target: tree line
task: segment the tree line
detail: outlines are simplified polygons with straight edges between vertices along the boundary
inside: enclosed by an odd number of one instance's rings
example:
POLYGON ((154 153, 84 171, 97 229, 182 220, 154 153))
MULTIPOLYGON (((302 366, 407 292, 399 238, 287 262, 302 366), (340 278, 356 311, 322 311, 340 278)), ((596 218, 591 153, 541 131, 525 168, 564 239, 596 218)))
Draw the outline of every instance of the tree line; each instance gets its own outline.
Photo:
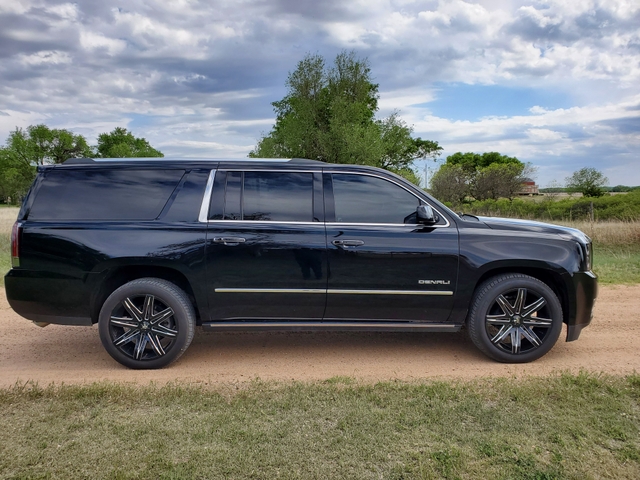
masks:
POLYGON ((37 165, 58 164, 70 158, 83 158, 163 157, 162 152, 152 147, 146 139, 136 137, 127 129, 119 127, 108 133, 103 133, 98 136, 97 145, 90 146, 85 137, 65 129, 50 128, 43 124, 29 126, 25 129, 17 128, 9 134, 4 146, 0 148, 0 196, 5 203, 16 203, 20 201, 35 178, 37 165))

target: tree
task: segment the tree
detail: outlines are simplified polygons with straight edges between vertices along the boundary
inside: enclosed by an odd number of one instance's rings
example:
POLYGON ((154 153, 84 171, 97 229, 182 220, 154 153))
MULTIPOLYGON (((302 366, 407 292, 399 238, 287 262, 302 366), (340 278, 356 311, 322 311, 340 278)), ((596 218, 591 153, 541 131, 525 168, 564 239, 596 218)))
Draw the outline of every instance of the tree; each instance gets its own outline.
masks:
POLYGON ((518 164, 512 163, 503 164, 495 163, 486 167, 478 169, 471 185, 472 189, 471 192, 474 198, 480 200, 504 198, 513 199, 522 188, 522 184, 528 167, 523 163, 518 164))
POLYGON ((98 135, 98 144, 96 148, 97 156, 103 158, 145 157, 164 157, 163 153, 152 147, 146 139, 133 137, 133 134, 126 129, 121 127, 117 127, 111 132, 98 135))
POLYGON ((283 99, 272 103, 276 116, 276 121, 271 131, 262 137, 250 153, 249 157, 297 157, 314 159, 332 163, 373 165, 402 174, 415 181, 417 177, 411 168, 414 160, 421 158, 438 157, 442 149, 437 142, 410 137, 413 129, 400 119, 396 112, 381 120, 374 118, 378 108, 378 85, 372 82, 369 64, 366 59, 358 59, 353 52, 342 52, 336 58, 331 68, 326 67, 324 58, 319 55, 307 55, 298 64, 296 70, 289 74, 286 82, 287 94, 283 99))
POLYGON ((442 201, 449 202, 455 205, 459 205, 464 201, 468 194, 469 190, 467 174, 461 165, 444 164, 436 171, 431 179, 431 192, 434 196, 442 201))
POLYGON ((5 203, 18 203, 26 193, 35 177, 36 171, 35 166, 18 158, 9 148, 0 147, 0 196, 5 203))
POLYGON ((434 176, 432 183, 432 189, 435 195, 444 200, 455 203, 462 202, 468 195, 478 200, 495 199, 503 197, 511 199, 521 190, 524 177, 531 174, 533 170, 531 166, 523 163, 515 157, 510 157, 494 152, 486 152, 481 154, 470 152, 464 153, 458 152, 447 157, 446 162, 434 176))
POLYGON ((569 191, 582 193, 586 197, 599 197, 605 194, 602 188, 609 180, 600 172, 594 168, 590 167, 585 167, 573 173, 572 176, 566 178, 566 186, 569 191))
POLYGON ((66 129, 51 129, 44 124, 28 126, 25 130, 18 128, 9 134, 6 147, 14 157, 30 165, 41 165, 49 163, 61 163, 70 158, 91 157, 91 149, 82 135, 75 135, 66 129))
POLYGON ((55 163, 61 163, 70 158, 91 156, 91 149, 82 135, 76 135, 66 129, 52 129, 42 124, 29 126, 25 129, 17 128, 9 134, 5 146, 0 148, 0 195, 6 202, 10 201, 16 203, 21 199, 28 189, 36 175, 36 165, 41 165, 55 163))

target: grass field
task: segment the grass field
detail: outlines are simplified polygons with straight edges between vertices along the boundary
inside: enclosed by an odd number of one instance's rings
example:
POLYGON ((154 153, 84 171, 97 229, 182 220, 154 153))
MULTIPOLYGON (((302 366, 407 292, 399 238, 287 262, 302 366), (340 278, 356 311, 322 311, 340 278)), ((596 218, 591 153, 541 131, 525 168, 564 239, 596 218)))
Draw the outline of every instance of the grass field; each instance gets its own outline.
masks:
POLYGON ((1 391, 0 478, 120 478, 151 479, 172 478, 304 478, 317 479, 352 478, 517 478, 521 479, 592 478, 637 479, 640 475, 640 376, 612 377, 585 374, 541 378, 480 380, 471 382, 384 383, 362 386, 347 378, 336 378, 320 383, 281 385, 256 381, 241 387, 218 387, 218 391, 186 386, 145 387, 99 384, 81 387, 64 386, 41 389, 27 385, 1 391))
POLYGON ((640 222, 629 222, 613 221, 611 222, 565 222, 564 225, 580 229, 592 238, 594 245, 594 270, 598 275, 600 284, 621 284, 640 283, 640 222))

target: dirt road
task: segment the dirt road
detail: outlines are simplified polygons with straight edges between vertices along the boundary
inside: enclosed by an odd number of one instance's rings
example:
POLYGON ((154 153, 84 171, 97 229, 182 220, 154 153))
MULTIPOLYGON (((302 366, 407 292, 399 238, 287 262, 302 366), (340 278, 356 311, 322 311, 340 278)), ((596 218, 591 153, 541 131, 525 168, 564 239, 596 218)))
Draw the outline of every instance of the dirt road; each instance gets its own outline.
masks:
POLYGON ((244 382, 256 378, 286 381, 327 379, 336 376, 350 376, 366 381, 397 379, 408 380, 431 378, 471 378, 481 376, 508 376, 541 375, 562 370, 576 372, 581 369, 618 374, 640 371, 640 285, 601 287, 592 325, 583 331, 579 341, 566 343, 561 339, 551 352, 536 362, 524 365, 505 365, 491 361, 478 352, 465 334, 375 333, 263 333, 204 333, 199 328, 190 348, 178 362, 163 370, 151 371, 134 371, 124 368, 111 359, 102 348, 96 327, 72 327, 51 325, 45 328, 40 328, 16 315, 7 304, 3 290, 0 296, 0 387, 10 386, 17 381, 34 381, 43 386, 52 382, 72 384, 109 380, 142 384, 175 381, 207 384, 244 382))

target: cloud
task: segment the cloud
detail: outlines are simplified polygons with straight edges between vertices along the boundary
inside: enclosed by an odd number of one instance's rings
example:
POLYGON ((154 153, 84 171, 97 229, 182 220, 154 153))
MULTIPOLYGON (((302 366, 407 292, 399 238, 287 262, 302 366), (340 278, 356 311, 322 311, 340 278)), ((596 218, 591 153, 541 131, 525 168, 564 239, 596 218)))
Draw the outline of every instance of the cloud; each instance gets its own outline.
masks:
POLYGON ((596 161, 596 156, 609 151, 608 162, 637 162, 640 65, 640 3, 623 0, 533 0, 525 3, 512 0, 465 1, 461 0, 361 0, 346 2, 339 0, 218 0, 213 2, 148 0, 103 1, 16 0, 0 4, 0 111, 0 141, 14 128, 37 122, 74 129, 94 141, 97 134, 119 125, 129 126, 170 154, 244 156, 273 121, 271 102, 283 97, 286 75, 306 53, 320 53, 330 61, 341 49, 355 49, 359 56, 367 56, 381 91, 381 116, 397 109, 421 137, 437 139, 449 151, 494 149, 540 163, 542 173, 555 162, 596 161), (507 114, 501 106, 479 119, 471 109, 465 121, 430 111, 446 85, 461 84, 550 91, 567 99, 560 103, 530 104, 527 111, 507 114))

